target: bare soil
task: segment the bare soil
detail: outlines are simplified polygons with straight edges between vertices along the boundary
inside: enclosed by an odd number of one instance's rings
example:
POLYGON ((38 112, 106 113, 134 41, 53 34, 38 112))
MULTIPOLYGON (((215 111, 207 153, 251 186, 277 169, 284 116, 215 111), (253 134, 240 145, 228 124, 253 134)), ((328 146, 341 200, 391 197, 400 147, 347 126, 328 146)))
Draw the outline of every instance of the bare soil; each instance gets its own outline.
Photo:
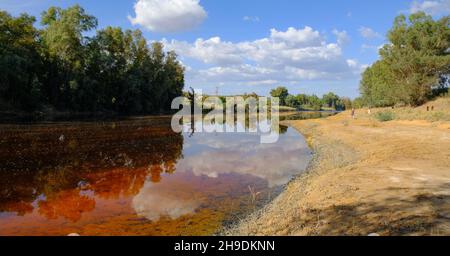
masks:
MULTIPOLYGON (((326 119, 314 120, 291 121, 287 123, 303 133, 316 154, 308 172, 291 181, 282 194, 266 207, 243 220, 234 227, 224 232, 228 235, 366 235, 375 233, 379 235, 450 235, 450 122, 446 121, 431 122, 426 120, 397 120, 389 122, 379 122, 372 116, 366 110, 357 110, 357 120, 352 119, 348 111, 326 119)), ((445 104, 445 108, 438 110, 447 113, 450 109, 450 104, 445 104)), ((422 108, 407 111, 427 111, 422 108)))

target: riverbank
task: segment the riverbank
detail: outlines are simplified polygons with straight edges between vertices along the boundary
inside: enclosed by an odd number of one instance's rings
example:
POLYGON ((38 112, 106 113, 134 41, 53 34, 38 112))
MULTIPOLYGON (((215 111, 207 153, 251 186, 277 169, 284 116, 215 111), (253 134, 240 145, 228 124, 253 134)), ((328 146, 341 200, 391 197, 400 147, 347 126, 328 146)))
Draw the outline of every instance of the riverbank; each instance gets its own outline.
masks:
POLYGON ((450 235, 450 123, 446 118, 430 121, 427 117, 450 113, 450 99, 441 99, 435 103, 435 112, 428 112, 425 106, 418 108, 406 108, 391 110, 397 118, 389 122, 379 122, 376 117, 377 113, 385 110, 375 110, 369 115, 366 110, 357 110, 357 119, 353 120, 348 111, 326 119, 312 120, 288 121, 289 124, 303 134, 314 151, 314 158, 307 172, 292 181, 281 195, 263 209, 248 217, 226 233, 232 235, 366 235, 374 233, 381 235, 450 235), (403 113, 410 113, 407 117, 403 113))
POLYGON ((115 121, 135 119, 150 117, 158 117, 171 115, 171 112, 164 112, 144 114, 125 114, 109 111, 87 112, 74 112, 66 111, 68 112, 58 111, 33 112, 15 111, 0 111, 0 124, 36 124, 40 123, 63 122, 70 122, 85 121, 89 122, 108 121, 115 121))

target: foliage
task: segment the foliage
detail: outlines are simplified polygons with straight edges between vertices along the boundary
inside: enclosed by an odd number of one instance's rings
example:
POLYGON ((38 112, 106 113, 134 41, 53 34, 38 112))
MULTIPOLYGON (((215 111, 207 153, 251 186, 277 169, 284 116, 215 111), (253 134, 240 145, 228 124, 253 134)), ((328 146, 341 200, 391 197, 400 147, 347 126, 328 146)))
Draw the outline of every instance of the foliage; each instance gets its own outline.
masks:
POLYGON ((350 107, 346 109, 354 108, 357 109, 360 109, 364 107, 365 105, 364 99, 362 97, 358 97, 354 99, 353 102, 350 102, 350 107))
POLYGON ((395 114, 393 112, 389 111, 380 111, 382 112, 378 112, 375 114, 375 118, 380 121, 383 122, 391 121, 395 119, 395 114))
POLYGON ((0 98, 4 103, 28 110, 32 109, 36 107, 41 97, 40 87, 38 81, 40 72, 42 68, 42 63, 40 57, 40 46, 38 43, 38 31, 32 26, 35 21, 33 17, 23 14, 16 18, 11 17, 7 12, 0 12, 0 98))
POLYGON ((438 20, 436 20, 422 12, 409 15, 409 22, 404 15, 398 16, 395 20, 393 27, 388 34, 389 43, 384 46, 380 51, 381 59, 364 72, 360 87, 364 102, 367 106, 392 106, 396 104, 401 103, 417 106, 424 103, 432 97, 434 87, 442 87, 442 77, 446 77, 450 72, 450 24, 450 16, 446 16, 438 20))
POLYGON ((280 100, 280 105, 285 106, 286 104, 286 99, 289 95, 288 89, 285 87, 279 87, 277 88, 272 90, 270 94, 271 94, 272 97, 278 97, 280 100))
POLYGON ((323 106, 327 107, 328 108, 336 109, 339 104, 340 106, 340 100, 339 96, 331 92, 330 93, 323 95, 322 100, 323 106))
POLYGON ((342 97, 340 100, 341 108, 341 110, 348 110, 354 108, 362 108, 360 107, 358 101, 360 99, 356 98, 356 99, 352 101, 350 98, 346 97, 342 97))
POLYGON ((0 12, 0 101, 16 109, 31 111, 47 107, 63 111, 110 111, 127 114, 132 113, 156 113, 169 110, 172 99, 182 95, 184 84, 184 70, 174 52, 164 52, 164 46, 160 43, 148 44, 139 30, 133 31, 110 27, 98 31, 91 37, 85 37, 86 33, 95 29, 98 22, 96 18, 86 13, 82 7, 76 5, 66 9, 51 7, 41 15, 42 30, 38 30, 33 25, 36 19, 24 14, 16 18, 5 12, 0 12))
POLYGON ((297 100, 296 96, 292 95, 288 95, 286 98, 286 106, 288 106, 294 108, 299 108, 301 105, 297 100))
POLYGON ((310 96, 309 96, 307 100, 308 101, 308 105, 307 105, 310 109, 315 110, 321 110, 322 106, 322 101, 318 96, 314 95, 310 96))
POLYGON ((341 111, 350 108, 352 104, 349 98, 342 97, 342 98, 335 94, 331 92, 324 95, 321 99, 316 95, 310 95, 302 94, 294 95, 288 94, 285 100, 285 105, 293 108, 307 110, 312 110, 316 111, 324 109, 336 110, 341 111))

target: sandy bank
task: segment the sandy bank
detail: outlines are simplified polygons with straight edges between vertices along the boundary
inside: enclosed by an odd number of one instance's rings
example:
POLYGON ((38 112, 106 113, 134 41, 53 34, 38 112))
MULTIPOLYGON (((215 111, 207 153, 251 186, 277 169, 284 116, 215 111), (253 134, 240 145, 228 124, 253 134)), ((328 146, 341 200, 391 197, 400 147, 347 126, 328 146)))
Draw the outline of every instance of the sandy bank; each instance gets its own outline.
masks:
POLYGON ((289 124, 304 134, 315 153, 314 159, 307 173, 292 181, 281 195, 262 210, 252 215, 227 232, 232 235, 367 235, 371 233, 377 233, 381 235, 450 235, 450 122, 404 121, 378 122, 361 109, 356 120, 352 120, 348 112, 324 119, 314 120, 290 121, 289 124))

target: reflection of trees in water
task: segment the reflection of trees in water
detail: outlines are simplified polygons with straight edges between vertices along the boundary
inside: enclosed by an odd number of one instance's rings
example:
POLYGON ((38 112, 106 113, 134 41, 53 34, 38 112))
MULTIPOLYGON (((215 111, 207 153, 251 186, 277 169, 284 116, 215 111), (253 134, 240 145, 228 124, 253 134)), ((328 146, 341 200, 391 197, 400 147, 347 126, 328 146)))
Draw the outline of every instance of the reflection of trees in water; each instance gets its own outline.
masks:
POLYGON ((49 197, 44 201, 39 201, 38 204, 39 208, 38 212, 43 216, 49 219, 56 219, 59 217, 63 217, 68 220, 75 222, 81 218, 82 213, 94 210, 96 204, 95 200, 87 196, 79 194, 81 190, 75 189, 73 190, 61 191, 57 193, 49 195, 49 197))
POLYGON ((21 216, 34 211, 33 202, 39 199, 38 205, 40 214, 50 219, 62 217, 72 221, 78 220, 83 212, 95 209, 95 200, 83 194, 82 191, 92 190, 96 196, 107 199, 137 194, 147 179, 156 182, 160 181, 162 172, 173 174, 177 160, 182 156, 183 136, 175 133, 170 129, 170 120, 166 118, 156 118, 149 120, 128 121, 113 123, 90 123, 65 125, 61 124, 15 127, 0 127, 0 212, 14 212, 21 216))
POLYGON ((279 130, 279 134, 284 134, 288 131, 289 127, 288 126, 280 125, 279 128, 280 126, 279 130))
POLYGON ((195 124, 203 123, 204 127, 210 124, 213 125, 219 124, 225 131, 225 126, 230 127, 236 131, 237 127, 245 129, 245 132, 249 132, 260 131, 260 125, 271 126, 271 132, 283 134, 287 131, 287 127, 282 127, 277 124, 279 124, 278 120, 272 119, 272 115, 270 112, 265 115, 260 115, 256 112, 251 114, 247 112, 241 114, 235 113, 231 119, 227 118, 226 114, 225 112, 223 116, 220 121, 216 120, 216 117, 212 115, 201 115, 193 116, 189 121, 189 137, 195 136, 196 130, 195 124))

